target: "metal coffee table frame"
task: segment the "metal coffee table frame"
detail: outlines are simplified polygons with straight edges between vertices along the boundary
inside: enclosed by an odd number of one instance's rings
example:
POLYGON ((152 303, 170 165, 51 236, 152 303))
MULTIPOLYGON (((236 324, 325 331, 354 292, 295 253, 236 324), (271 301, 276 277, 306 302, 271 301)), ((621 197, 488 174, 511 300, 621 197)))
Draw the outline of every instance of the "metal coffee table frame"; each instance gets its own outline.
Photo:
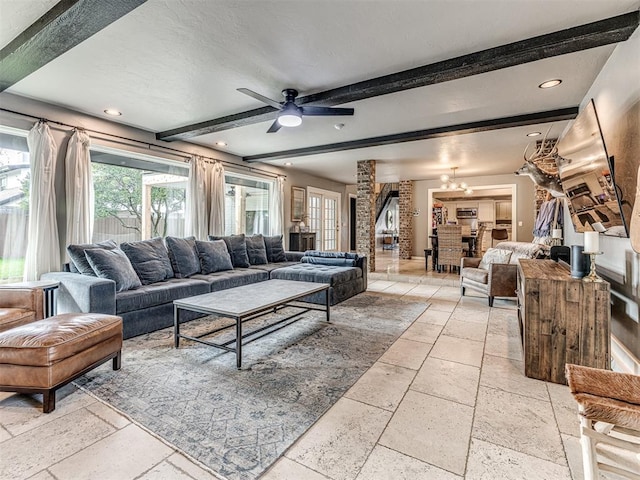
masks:
POLYGON ((330 323, 330 286, 325 284, 284 280, 271 280, 264 282, 243 286, 182 299, 174 301, 174 340, 175 348, 179 348, 180 337, 230 352, 235 352, 237 369, 241 369, 242 359, 242 347, 247 344, 294 323, 301 319, 301 315, 309 311, 314 310, 326 312, 326 320, 330 323), (248 294, 247 298, 251 298, 252 289, 259 288, 264 292, 266 288, 276 284, 281 287, 291 286, 296 292, 292 294, 273 299, 267 303, 250 306, 245 309, 230 307, 222 307, 215 305, 207 305, 207 301, 211 299, 217 300, 223 296, 227 297, 234 293, 248 294), (190 311, 227 317, 235 320, 235 324, 230 324, 204 333, 194 337, 180 333, 180 313, 183 309, 190 311), (286 307, 293 307, 301 310, 284 318, 243 334, 243 323, 259 318, 270 313, 274 313, 286 307), (324 290, 326 294, 325 308, 311 306, 308 302, 303 306, 293 302, 300 298, 324 290), (235 338, 222 343, 216 343, 201 339, 235 326, 236 331, 235 338), (244 339, 266 331, 262 334, 243 342, 244 339), (234 342, 236 347, 230 347, 234 342))

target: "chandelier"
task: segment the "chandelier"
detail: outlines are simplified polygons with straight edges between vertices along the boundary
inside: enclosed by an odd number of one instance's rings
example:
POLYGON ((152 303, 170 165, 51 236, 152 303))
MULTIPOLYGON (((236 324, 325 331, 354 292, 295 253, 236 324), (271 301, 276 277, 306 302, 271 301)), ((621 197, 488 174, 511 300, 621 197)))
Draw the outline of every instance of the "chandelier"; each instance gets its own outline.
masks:
POLYGON ((473 193, 473 190, 464 182, 457 183, 456 178, 456 171, 459 167, 451 167, 452 172, 453 170, 452 179, 449 175, 443 174, 440 178, 442 182, 441 188, 446 190, 455 191, 462 191, 468 195, 473 193))

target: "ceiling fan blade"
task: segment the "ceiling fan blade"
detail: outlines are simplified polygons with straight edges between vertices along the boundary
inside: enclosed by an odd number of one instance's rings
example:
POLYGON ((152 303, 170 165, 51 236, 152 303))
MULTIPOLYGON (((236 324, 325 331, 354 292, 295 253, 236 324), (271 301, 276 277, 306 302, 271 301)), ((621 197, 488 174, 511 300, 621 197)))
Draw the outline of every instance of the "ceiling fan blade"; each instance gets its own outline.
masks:
POLYGON ((245 88, 238 88, 237 91, 241 92, 270 106, 277 109, 281 109, 282 105, 278 102, 255 92, 249 89, 245 88))
POLYGON ((308 116, 333 116, 354 115, 354 108, 335 108, 331 107, 311 106, 301 106, 302 114, 308 116))
POLYGON ((281 126, 278 121, 278 119, 276 119, 267 131, 267 133, 274 133, 278 131, 281 127, 281 126))

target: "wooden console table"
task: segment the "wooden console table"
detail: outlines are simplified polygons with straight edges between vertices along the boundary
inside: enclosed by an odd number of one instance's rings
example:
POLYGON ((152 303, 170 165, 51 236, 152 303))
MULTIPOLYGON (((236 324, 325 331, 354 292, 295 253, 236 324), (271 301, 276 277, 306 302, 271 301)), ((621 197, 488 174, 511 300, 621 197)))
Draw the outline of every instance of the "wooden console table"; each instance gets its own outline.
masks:
POLYGON ((569 363, 604 369, 610 369, 610 287, 607 282, 591 283, 570 277, 570 272, 561 265, 551 260, 520 260, 518 268, 518 315, 524 355, 525 376, 552 382, 566 384, 565 371, 565 364, 569 363))

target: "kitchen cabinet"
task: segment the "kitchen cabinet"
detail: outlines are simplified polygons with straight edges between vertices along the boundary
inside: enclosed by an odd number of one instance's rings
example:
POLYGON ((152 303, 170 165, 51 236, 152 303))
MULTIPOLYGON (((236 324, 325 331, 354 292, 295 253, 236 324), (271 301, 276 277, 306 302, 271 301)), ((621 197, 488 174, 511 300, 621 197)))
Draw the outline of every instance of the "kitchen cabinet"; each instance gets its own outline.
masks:
POLYGON ((494 201, 480 201, 478 204, 478 222, 495 222, 495 216, 494 201))
POLYGON ((511 202, 505 201, 499 201, 495 203, 496 221, 498 224, 500 220, 512 220, 512 207, 511 202))

